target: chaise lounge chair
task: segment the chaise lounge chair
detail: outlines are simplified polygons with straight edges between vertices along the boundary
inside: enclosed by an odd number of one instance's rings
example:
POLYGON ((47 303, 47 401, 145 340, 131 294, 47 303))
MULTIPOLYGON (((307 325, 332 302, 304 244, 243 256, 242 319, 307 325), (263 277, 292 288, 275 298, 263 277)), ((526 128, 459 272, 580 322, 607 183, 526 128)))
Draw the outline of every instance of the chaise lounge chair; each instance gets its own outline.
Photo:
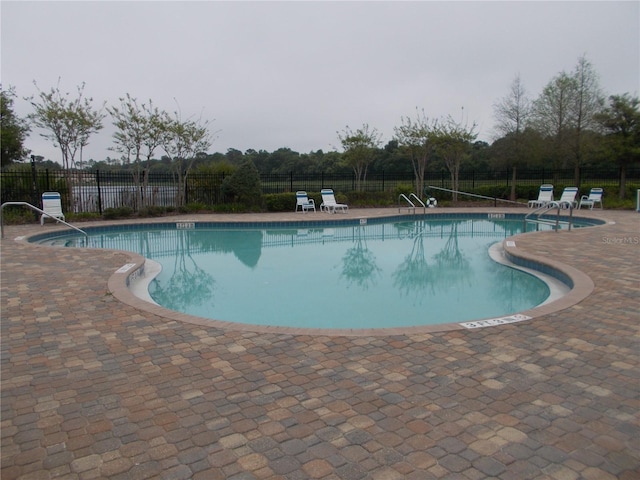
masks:
POLYGON ((310 210, 316 211, 314 199, 309 199, 307 193, 304 191, 297 191, 296 194, 296 213, 300 209, 304 213, 310 210))
POLYGON ((603 200, 602 202, 603 194, 603 188, 592 188, 588 196, 584 195, 581 198, 578 208, 579 210, 584 204, 585 208, 587 206, 591 209, 593 209, 595 204, 598 203, 600 204, 600 208, 603 209, 603 200))
POLYGON ((560 208, 575 208, 577 205, 576 197, 578 192, 578 187, 566 187, 557 203, 559 204, 560 208))
POLYGON ((44 192, 42 195, 42 209, 45 213, 40 216, 40 222, 43 226, 45 217, 52 218, 57 221, 57 219, 65 220, 65 216, 62 210, 61 201, 61 195, 57 192, 44 192))
POLYGON ((320 210, 330 213, 334 213, 338 210, 342 211, 345 214, 349 207, 345 204, 340 204, 336 202, 333 190, 331 189, 322 189, 321 192, 323 202, 321 205, 320 210))
POLYGON ((553 201, 553 185, 549 184, 545 184, 540 187, 538 197, 536 200, 531 200, 527 203, 529 208, 536 207, 541 207, 553 201))

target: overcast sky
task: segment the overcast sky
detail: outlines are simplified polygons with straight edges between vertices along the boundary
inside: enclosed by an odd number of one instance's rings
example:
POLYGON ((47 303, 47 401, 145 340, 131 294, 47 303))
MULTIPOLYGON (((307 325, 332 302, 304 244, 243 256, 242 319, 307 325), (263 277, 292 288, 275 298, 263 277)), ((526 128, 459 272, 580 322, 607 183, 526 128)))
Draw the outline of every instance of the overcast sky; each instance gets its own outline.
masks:
MULTIPOLYGON (((598 73, 605 94, 637 93, 640 89, 640 1, 567 2, 400 1, 380 2, 216 2, 122 1, 34 2, 1 0, 1 79, 3 89, 13 85, 20 98, 37 94, 36 86, 47 91, 60 81, 60 90, 73 93, 83 81, 96 106, 118 104, 118 98, 128 94, 142 102, 150 99, 161 108, 172 112, 179 108, 183 119, 203 117, 212 121, 212 130, 219 130, 210 152, 226 152, 229 148, 273 151, 284 146, 305 154, 320 149, 328 151, 339 147, 336 131, 368 125, 381 133, 385 144, 404 116, 415 116, 418 107, 430 118, 451 117, 478 125, 479 140, 493 140, 493 104, 508 93, 509 87, 517 73, 533 99, 558 72, 573 70, 580 56, 585 55, 598 73)), ((119 158, 119 154, 108 150, 113 132, 109 116, 102 131, 91 138, 83 159, 119 158)), ((33 131, 26 145, 33 153, 60 162, 60 152, 33 131)), ((14 109, 20 117, 32 112, 29 103, 18 98, 14 109)))

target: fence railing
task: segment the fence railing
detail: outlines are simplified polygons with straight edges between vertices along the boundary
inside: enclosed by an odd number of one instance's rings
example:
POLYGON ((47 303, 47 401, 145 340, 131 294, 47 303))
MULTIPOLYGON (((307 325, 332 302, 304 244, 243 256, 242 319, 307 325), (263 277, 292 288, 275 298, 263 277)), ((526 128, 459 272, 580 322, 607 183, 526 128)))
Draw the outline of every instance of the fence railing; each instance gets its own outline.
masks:
MULTIPOLYGON (((162 172, 150 172, 144 183, 128 171, 98 171, 94 172, 33 169, 30 171, 4 171, 0 173, 2 203, 9 201, 24 201, 40 206, 40 195, 46 191, 57 191, 61 193, 65 210, 77 213, 102 213, 107 208, 129 207, 136 211, 144 207, 155 206, 176 207, 179 186, 174 174, 162 172)), ((354 192, 356 188, 356 177, 352 174, 316 174, 291 172, 284 174, 261 174, 261 186, 264 194, 301 191, 318 192, 323 188, 331 188, 340 193, 354 192)), ((207 205, 223 204, 227 202, 222 190, 225 174, 189 173, 183 187, 186 203, 199 203, 207 205)), ((496 192, 512 187, 512 171, 473 170, 460 172, 458 190, 472 192, 483 187, 496 187, 496 192)), ((536 187, 544 183, 552 183, 558 186, 575 186, 574 170, 517 169, 517 186, 536 187)), ((359 186, 363 192, 395 192, 398 187, 411 187, 414 182, 413 172, 397 173, 382 173, 368 174, 359 186)), ((620 172, 615 169, 592 169, 582 168, 579 185, 589 185, 617 189, 621 180, 620 172)), ((425 174, 424 184, 449 189, 453 187, 448 171, 425 174)), ((640 186, 640 165, 633 165, 626 170, 626 183, 640 186)))

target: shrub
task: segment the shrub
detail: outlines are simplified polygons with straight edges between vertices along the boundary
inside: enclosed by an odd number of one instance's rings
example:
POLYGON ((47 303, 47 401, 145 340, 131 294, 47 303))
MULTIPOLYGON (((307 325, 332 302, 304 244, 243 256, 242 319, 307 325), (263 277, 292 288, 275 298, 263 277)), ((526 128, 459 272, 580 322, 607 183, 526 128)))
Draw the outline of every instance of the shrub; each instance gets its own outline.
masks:
POLYGON ((99 220, 101 217, 99 213, 91 212, 82 212, 78 213, 70 213, 66 215, 66 222, 74 221, 72 222, 84 221, 99 220))
POLYGON ((211 210, 211 207, 206 204, 202 202, 189 202, 185 207, 186 212, 192 213, 211 210))
POLYGON ((24 224, 33 222, 37 218, 39 222, 39 214, 37 214, 33 211, 25 207, 21 206, 14 206, 10 205, 3 208, 2 215, 4 224, 11 225, 24 224))
POLYGON ((398 199, 402 193, 408 197, 413 191, 413 184, 407 183, 398 183, 395 188, 394 193, 395 198, 398 199))
POLYGON ((109 220, 121 218, 127 218, 133 216, 133 209, 129 207, 123 206, 124 207, 109 208, 105 209, 103 213, 103 218, 109 220))
POLYGON ((223 181, 222 188, 223 194, 231 198, 233 203, 238 203, 246 205, 253 208, 260 206, 262 199, 262 192, 259 172, 251 160, 249 159, 242 163, 234 173, 223 181))
POLYGON ((279 193, 277 194, 267 194, 263 196, 263 199, 266 210, 270 212, 275 212, 294 211, 296 204, 296 197, 295 193, 279 193))

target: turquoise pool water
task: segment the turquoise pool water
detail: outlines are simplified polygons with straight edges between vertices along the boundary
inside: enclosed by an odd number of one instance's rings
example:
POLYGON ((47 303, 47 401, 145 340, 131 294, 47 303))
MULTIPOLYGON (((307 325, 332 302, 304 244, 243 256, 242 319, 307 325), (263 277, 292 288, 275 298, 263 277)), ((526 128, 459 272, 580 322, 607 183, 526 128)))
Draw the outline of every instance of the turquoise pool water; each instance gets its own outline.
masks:
POLYGON ((117 229, 92 229, 87 239, 71 234, 40 240, 51 245, 98 247, 133 251, 162 264, 162 271, 150 285, 149 292, 154 301, 167 308, 201 317, 240 323, 294 327, 356 329, 441 324, 509 315, 539 305, 550 295, 547 284, 534 276, 496 263, 489 257, 488 250, 492 244, 522 231, 522 219, 486 218, 461 218, 418 220, 361 221, 341 224, 222 225, 191 223, 128 226, 117 229))

